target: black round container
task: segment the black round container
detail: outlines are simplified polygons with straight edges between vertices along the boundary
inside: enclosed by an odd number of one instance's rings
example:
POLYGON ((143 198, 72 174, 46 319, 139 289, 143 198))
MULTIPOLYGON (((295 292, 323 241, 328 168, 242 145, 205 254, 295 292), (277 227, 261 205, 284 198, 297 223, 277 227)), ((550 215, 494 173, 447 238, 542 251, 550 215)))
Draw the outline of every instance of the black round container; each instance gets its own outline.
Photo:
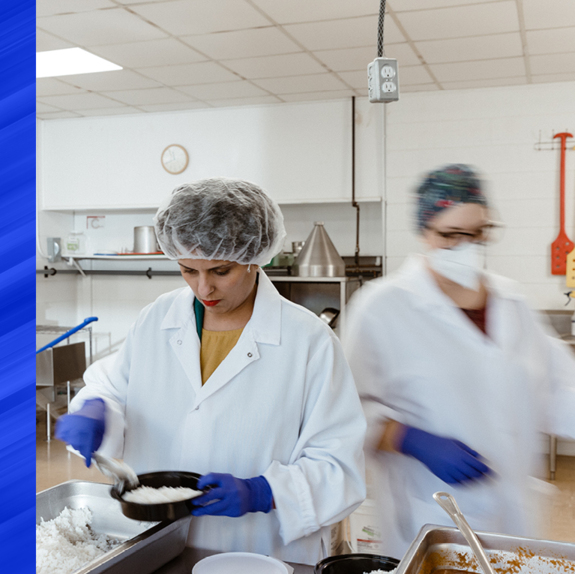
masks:
POLYGON ((314 574, 368 574, 374 570, 393 571, 399 564, 399 560, 394 558, 368 554, 350 554, 344 555, 328 557, 318 563, 315 567, 314 574))
POLYGON ((138 475, 139 485, 132 488, 124 486, 120 492, 116 487, 111 487, 111 495, 121 503, 122 513, 129 518, 136 520, 155 522, 167 520, 175 520, 190 515, 193 508, 192 499, 169 503, 155 504, 141 504, 125 501, 121 496, 128 491, 143 486, 158 488, 163 486, 174 487, 185 487, 197 490, 197 482, 201 475, 196 473, 169 471, 167 472, 157 472, 138 475))

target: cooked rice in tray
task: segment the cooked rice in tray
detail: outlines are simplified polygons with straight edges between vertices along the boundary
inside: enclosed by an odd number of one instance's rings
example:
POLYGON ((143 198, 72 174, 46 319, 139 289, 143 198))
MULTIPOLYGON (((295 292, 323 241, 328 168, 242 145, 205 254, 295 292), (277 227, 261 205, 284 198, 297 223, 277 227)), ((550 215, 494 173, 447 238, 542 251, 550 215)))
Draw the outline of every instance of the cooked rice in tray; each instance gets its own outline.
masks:
POLYGON ((92 519, 92 511, 88 508, 82 508, 74 510, 66 508, 55 519, 48 521, 41 520, 40 524, 36 526, 36 574, 70 574, 118 545, 122 542, 107 535, 94 533, 90 526, 92 519))

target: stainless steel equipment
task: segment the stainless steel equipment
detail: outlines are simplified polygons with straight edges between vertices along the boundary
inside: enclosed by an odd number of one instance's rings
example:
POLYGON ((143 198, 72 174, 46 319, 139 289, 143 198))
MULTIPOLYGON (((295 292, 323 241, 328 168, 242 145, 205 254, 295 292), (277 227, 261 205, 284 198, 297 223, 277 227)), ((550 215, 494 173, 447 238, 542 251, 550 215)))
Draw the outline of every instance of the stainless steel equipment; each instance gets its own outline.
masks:
POLYGON ((491 566, 483 548, 475 533, 471 528, 457 504, 453 496, 445 492, 437 492, 432 496, 440 506, 444 509, 460 530, 467 542, 485 574, 496 574, 491 566))
POLYGON ((140 226, 134 228, 134 253, 154 253, 158 252, 158 246, 154 226, 140 226))
POLYGON ((296 258, 297 257, 303 248, 305 244, 305 241, 296 241, 292 242, 292 248, 293 254, 296 258))
MULTIPOLYGON (((532 574, 560 574, 575 573, 575 544, 524 538, 492 533, 476 532, 494 569, 498 572, 508 574, 516 572, 528 572, 532 574)), ((470 547, 461 533, 456 528, 425 525, 401 561, 395 574, 465 574, 478 572, 478 566, 470 547)))
POLYGON ((85 481, 72 480, 36 494, 36 523, 39 524, 41 518, 47 521, 57 517, 65 507, 76 509, 88 506, 93 514, 92 528, 94 532, 111 536, 122 540, 121 544, 78 570, 73 574, 125 574, 130 571, 140 574, 150 574, 177 556, 184 550, 191 520, 191 516, 172 522, 149 523, 132 520, 122 514, 119 503, 110 496, 110 485, 85 481))
POLYGON ((338 253, 327 233, 322 222, 315 222, 314 228, 307 239, 303 248, 297 257, 292 267, 294 275, 302 277, 345 277, 346 269, 345 263, 338 253))

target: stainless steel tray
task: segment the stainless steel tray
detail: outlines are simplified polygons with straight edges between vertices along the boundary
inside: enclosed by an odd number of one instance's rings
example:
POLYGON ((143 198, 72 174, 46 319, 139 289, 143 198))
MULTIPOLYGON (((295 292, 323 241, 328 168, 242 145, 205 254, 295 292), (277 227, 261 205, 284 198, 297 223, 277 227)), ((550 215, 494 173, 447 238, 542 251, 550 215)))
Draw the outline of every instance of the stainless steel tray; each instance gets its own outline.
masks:
MULTIPOLYGON (((568 574, 575 573, 575 544, 524 538, 500 534, 477 532, 479 538, 492 565, 498 574, 568 574)), ((402 560, 396 572, 398 574, 482 573, 469 547, 460 532, 455 528, 426 525, 422 529, 402 560)))
POLYGON ((149 574, 180 554, 185 548, 191 517, 186 517, 176 521, 155 523, 135 521, 127 518, 122 514, 120 504, 110 496, 110 485, 86 481, 71 480, 36 494, 36 524, 40 523, 40 517, 46 521, 57 517, 65 507, 76 509, 88 506, 93 514, 92 529, 97 533, 105 534, 122 540, 120 545, 75 571, 75 574, 125 574, 130 571, 140 574, 149 574))

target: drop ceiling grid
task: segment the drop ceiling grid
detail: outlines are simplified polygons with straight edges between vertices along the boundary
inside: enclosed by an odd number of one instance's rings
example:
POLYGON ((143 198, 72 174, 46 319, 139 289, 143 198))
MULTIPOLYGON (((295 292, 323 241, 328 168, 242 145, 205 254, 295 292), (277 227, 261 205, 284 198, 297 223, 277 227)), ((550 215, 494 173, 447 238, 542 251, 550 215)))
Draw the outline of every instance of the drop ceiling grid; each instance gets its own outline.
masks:
MULTIPOLYGON (((38 0, 38 43, 41 50, 77 46, 123 65, 124 71, 43 79, 38 82, 39 118, 80 116, 101 113, 137 113, 166 110, 302 100, 366 94, 366 66, 376 55, 378 0, 292 0, 283 3, 276 0, 83 0, 38 0), (229 49, 238 38, 237 49, 229 49)), ((544 14, 540 0, 391 0, 388 5, 385 29, 386 54, 399 59, 401 91, 413 91, 567 80, 573 77, 575 62, 575 1, 559 0, 545 4, 544 14)))

